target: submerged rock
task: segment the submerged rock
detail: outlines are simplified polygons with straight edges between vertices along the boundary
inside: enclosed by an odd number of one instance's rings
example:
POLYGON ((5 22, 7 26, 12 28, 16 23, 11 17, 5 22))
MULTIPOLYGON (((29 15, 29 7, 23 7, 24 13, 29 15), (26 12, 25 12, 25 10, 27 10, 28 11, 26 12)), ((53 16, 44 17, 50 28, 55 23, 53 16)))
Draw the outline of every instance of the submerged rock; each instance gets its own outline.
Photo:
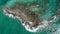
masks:
MULTIPOLYGON (((0 7, 3 9, 5 15, 12 16, 15 18, 16 18, 21 21, 21 22, 26 29, 27 30, 31 32, 35 32, 41 29, 45 29, 50 30, 50 27, 48 26, 52 26, 50 25, 55 23, 53 22, 56 22, 59 18, 58 17, 60 16, 59 12, 60 14, 60 11, 57 9, 60 9, 60 1, 58 0, 52 0, 54 1, 50 0, 40 0, 42 1, 38 0, 17 0, 13 1, 15 0, 10 0, 10 2, 7 2, 4 6, 0 7), (11 5, 11 3, 12 3, 12 4, 11 5), (47 27, 47 28, 46 29, 46 27, 47 27), (48 29, 48 27, 49 27, 49 28, 48 29)), ((54 31, 55 31, 55 30, 54 29, 54 31)))

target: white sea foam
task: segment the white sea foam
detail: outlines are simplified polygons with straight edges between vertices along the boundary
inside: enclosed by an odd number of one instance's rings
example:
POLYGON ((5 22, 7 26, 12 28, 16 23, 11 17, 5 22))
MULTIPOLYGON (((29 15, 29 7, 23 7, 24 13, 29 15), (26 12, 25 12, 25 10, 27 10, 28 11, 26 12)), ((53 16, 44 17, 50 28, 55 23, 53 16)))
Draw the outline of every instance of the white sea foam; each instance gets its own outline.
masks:
POLYGON ((48 25, 48 21, 46 20, 45 19, 42 23, 44 24, 42 25, 40 25, 36 28, 32 27, 34 28, 32 30, 29 25, 26 26, 23 22, 23 25, 27 31, 32 32, 37 32, 40 28, 44 28, 48 25))
POLYGON ((8 14, 4 9, 4 14, 10 17, 15 18, 12 14, 8 14))
POLYGON ((58 20, 58 16, 55 15, 55 17, 54 15, 52 20, 49 21, 52 22, 56 22, 58 20))
POLYGON ((13 18, 15 17, 11 14, 5 14, 8 15, 8 16, 13 18))
MULTIPOLYGON (((36 32, 41 28, 43 28, 48 25, 48 22, 46 21, 41 22, 45 25, 40 25, 36 28, 32 27, 34 28, 32 29, 31 30, 29 25, 25 25, 23 22, 22 24, 25 28, 27 31, 32 32, 36 32)), ((11 14, 5 14, 8 15, 8 16, 13 18, 15 17, 11 14)), ((19 19, 18 16, 17 18, 19 19)))
POLYGON ((39 29, 37 28, 32 27, 34 28, 32 29, 31 30, 29 25, 28 25, 23 24, 23 25, 27 31, 31 32, 35 32, 39 29))
MULTIPOLYGON (((48 24, 49 22, 46 20, 44 20, 42 21, 43 25, 40 25, 36 28, 32 27, 34 28, 32 30, 29 25, 25 25, 25 23, 22 23, 22 24, 25 28, 27 31, 32 32, 36 32, 41 28, 45 28, 48 24)), ((4 9, 5 14, 10 17, 15 18, 17 18, 22 21, 18 16, 14 16, 11 14, 6 13, 6 11, 4 9)), ((28 22, 31 24, 32 24, 32 22, 28 22)))

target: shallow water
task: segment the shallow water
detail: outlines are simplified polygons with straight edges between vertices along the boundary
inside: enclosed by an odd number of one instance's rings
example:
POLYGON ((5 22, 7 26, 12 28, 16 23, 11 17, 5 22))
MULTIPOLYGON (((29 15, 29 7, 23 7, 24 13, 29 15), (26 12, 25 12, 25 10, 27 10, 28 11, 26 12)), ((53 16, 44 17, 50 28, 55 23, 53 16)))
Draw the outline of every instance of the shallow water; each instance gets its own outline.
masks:
MULTIPOLYGON (((11 18, 5 15, 4 14, 2 10, 0 10, 0 34, 48 34, 52 33, 48 30, 44 30, 36 32, 35 33, 29 32, 24 28, 19 20, 14 18, 11 18)), ((58 23, 56 24, 59 24, 59 22, 57 20, 58 23)))
POLYGON ((11 18, 10 18, 2 13, 2 10, 0 10, 0 34, 33 34, 29 32, 25 30, 25 29, 22 25, 19 20, 11 18))
MULTIPOLYGON (((37 32, 35 32, 35 33, 29 32, 22 26, 21 22, 18 19, 11 18, 3 14, 3 11, 0 9, 0 34, 51 34, 52 33, 52 34, 55 34, 54 32, 53 33, 51 32, 52 30, 50 29, 45 30, 44 29, 37 32)), ((57 4, 56 0, 54 0, 52 1, 52 0, 49 0, 49 2, 45 5, 46 7, 44 7, 44 10, 46 8, 46 13, 45 14, 43 14, 41 16, 43 19, 46 19, 54 15, 57 15, 55 14, 57 12, 56 9, 60 7, 60 5, 59 4, 57 4), (50 7, 54 7, 53 11, 50 7), (46 17, 46 16, 48 16, 46 17), (49 8, 49 9, 48 8, 49 8)), ((1 6, 9 7, 12 6, 12 4, 14 4, 14 2, 17 2, 15 0, 11 0, 10 2, 9 0, 0 0, 0 8, 1 6), (6 2, 9 1, 6 5, 6 2)), ((58 20, 52 24, 48 27, 55 28, 57 29, 60 28, 60 16, 58 16, 58 20)), ((24 2, 24 3, 30 3, 33 2, 33 0, 26 0, 25 2, 24 0, 18 0, 20 3, 24 2)), ((43 2, 43 0, 40 1, 40 0, 37 1, 39 3, 39 2, 43 2)), ((60 2, 59 0, 58 2, 60 2)), ((41 9, 41 10, 43 10, 41 9)), ((58 12, 59 13, 59 11, 58 12)), ((37 10, 37 9, 36 9, 37 10)), ((56 34, 57 34, 57 33, 56 34)), ((60 33, 59 34, 60 34, 60 33)))

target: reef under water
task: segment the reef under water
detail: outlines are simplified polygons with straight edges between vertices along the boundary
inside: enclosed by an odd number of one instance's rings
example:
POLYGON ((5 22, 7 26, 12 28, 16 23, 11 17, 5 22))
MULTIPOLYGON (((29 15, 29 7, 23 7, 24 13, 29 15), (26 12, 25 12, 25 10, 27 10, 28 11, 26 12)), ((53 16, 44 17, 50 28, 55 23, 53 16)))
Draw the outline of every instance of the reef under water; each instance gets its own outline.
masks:
MULTIPOLYGON (((2 9, 3 10, 4 15, 8 16, 13 18, 17 18, 18 20, 21 21, 22 26, 25 27, 26 30, 30 32, 39 32, 40 34, 41 32, 45 32, 47 31, 52 33, 52 32, 56 32, 58 30, 58 28, 60 28, 60 0, 3 0, 3 2, 1 2, 1 0, 0 0, 0 9, 2 9), (40 32, 40 31, 42 31, 40 32)), ((36 33, 37 34, 37 33, 36 33)))

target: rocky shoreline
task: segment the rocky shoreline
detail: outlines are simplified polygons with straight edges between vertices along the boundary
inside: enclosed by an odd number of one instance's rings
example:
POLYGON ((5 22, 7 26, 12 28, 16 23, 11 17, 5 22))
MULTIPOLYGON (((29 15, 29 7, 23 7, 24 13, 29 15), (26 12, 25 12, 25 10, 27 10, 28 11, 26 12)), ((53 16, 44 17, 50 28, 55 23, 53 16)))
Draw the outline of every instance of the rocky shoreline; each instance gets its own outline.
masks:
POLYGON ((28 20, 29 19, 24 17, 26 16, 22 13, 17 12, 19 11, 17 8, 17 11, 13 11, 6 9, 3 10, 5 15, 9 16, 14 18, 14 17, 21 21, 23 26, 24 26, 26 30, 31 32, 35 32, 39 30, 39 28, 44 28, 48 25, 48 21, 47 20, 43 21, 40 23, 41 22, 37 23, 38 22, 35 23, 28 20), (22 16, 22 14, 23 14, 23 15, 22 16))

